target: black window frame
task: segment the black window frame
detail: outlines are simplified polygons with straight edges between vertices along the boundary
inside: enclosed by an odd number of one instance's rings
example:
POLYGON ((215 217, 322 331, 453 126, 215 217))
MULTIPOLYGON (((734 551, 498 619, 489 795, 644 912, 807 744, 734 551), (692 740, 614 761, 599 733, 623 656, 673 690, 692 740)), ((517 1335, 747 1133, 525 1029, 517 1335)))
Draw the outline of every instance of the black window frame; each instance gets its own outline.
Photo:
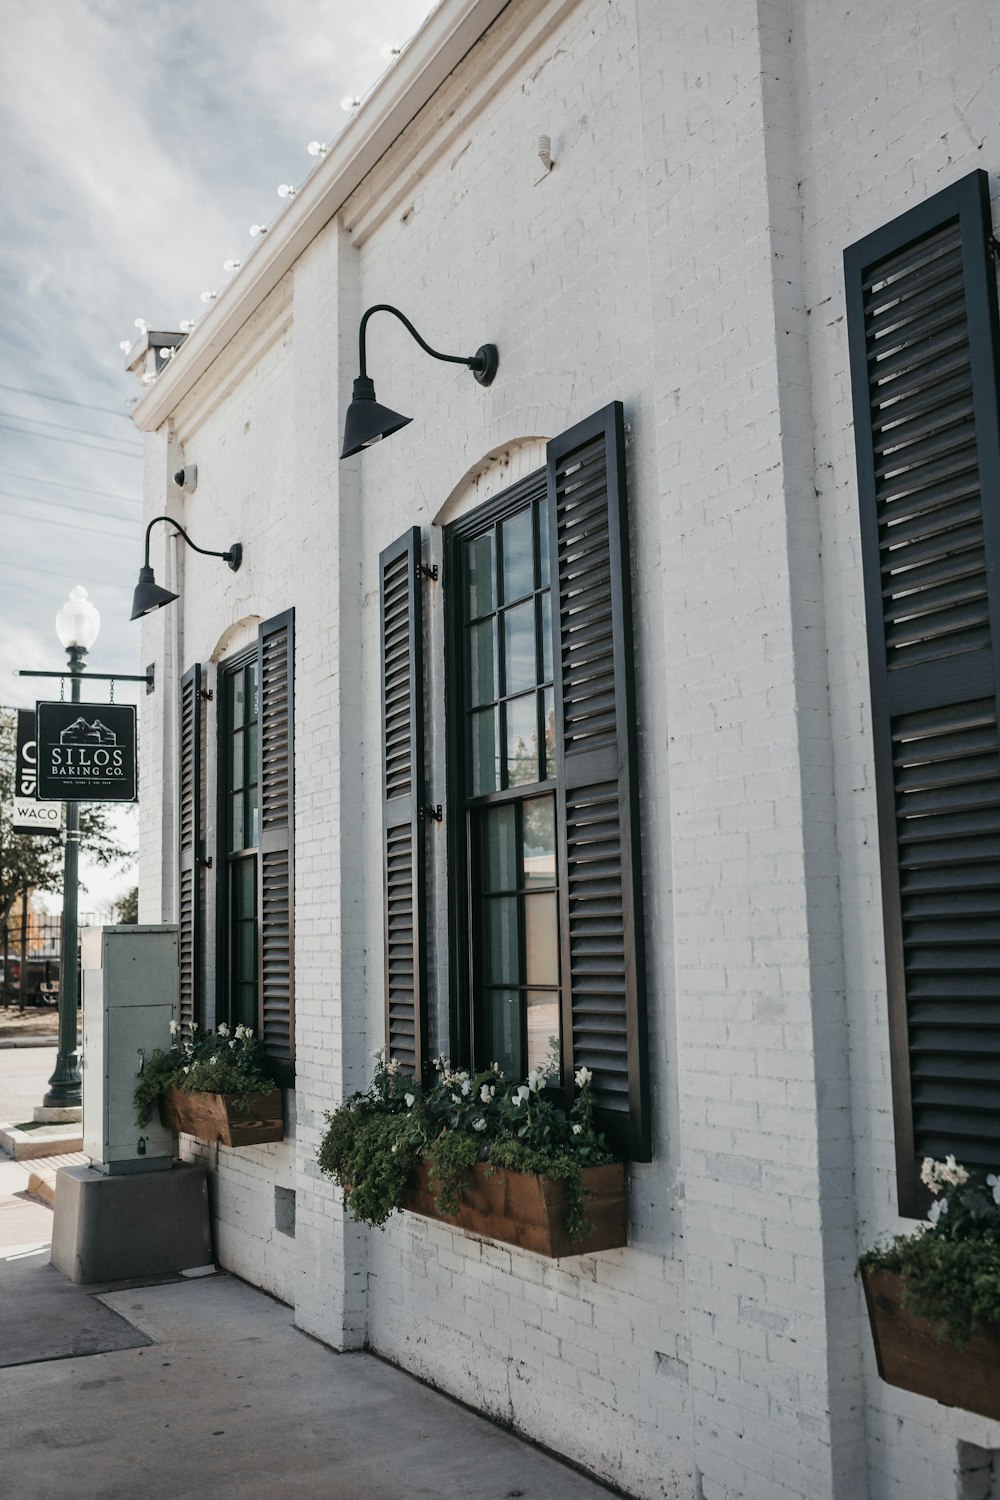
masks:
MULTIPOLYGON (((216 1026, 221 1021, 234 1025, 232 946, 236 939, 231 910, 233 895, 231 872, 236 862, 254 861, 254 903, 255 1001, 252 1028, 257 1036, 261 1036, 260 1007, 260 931, 259 912, 261 847, 260 778, 261 690, 258 642, 250 647, 219 663, 217 677, 216 743, 218 756, 217 775, 217 810, 216 866, 219 876, 216 887, 216 1026), (230 720, 231 691, 234 678, 252 664, 257 665, 257 754, 258 833, 256 845, 244 845, 238 852, 231 849, 231 804, 234 791, 230 783, 232 731, 230 720)), ((244 778, 246 773, 246 757, 244 753, 244 778)))
MULTIPOLYGON (((554 767, 546 766, 544 780, 485 792, 471 791, 465 721, 470 711, 466 694, 469 673, 466 544, 475 537, 499 528, 516 514, 539 506, 543 519, 549 502, 546 470, 544 466, 443 528, 443 559, 445 586, 445 732, 448 799, 448 950, 454 1002, 449 1009, 449 1048, 451 1057, 478 1068, 493 1061, 482 1052, 486 1033, 485 1016, 476 1016, 480 998, 473 929, 478 931, 475 884, 480 853, 470 812, 494 806, 523 804, 542 797, 552 798, 554 814, 558 782, 554 767)), ((542 549, 548 549, 548 590, 554 612, 550 530, 544 521, 532 530, 536 564, 542 549)), ((549 619, 552 670, 554 675, 557 645, 551 611, 549 619)), ((500 628, 503 606, 497 598, 492 612, 500 628)), ((537 584, 525 598, 539 599, 546 589, 537 584)), ((560 983, 556 986, 560 1007, 560 1039, 564 1025, 560 983)), ((526 1015, 522 1006, 521 1027, 526 1059, 526 1015)), ((563 1075, 553 1080, 554 1088, 563 1091, 568 1082, 563 1075)), ((505 684, 497 680, 498 704, 508 700, 499 690, 505 684)), ((556 839, 556 888, 558 892, 559 852, 556 839)), ((536 617, 537 645, 541 645, 541 626, 536 617)), ((533 690, 540 694, 544 685, 540 676, 533 690)), ((497 741, 498 755, 502 755, 502 728, 497 741)), ((494 564, 501 573, 502 561, 498 554, 494 564)))

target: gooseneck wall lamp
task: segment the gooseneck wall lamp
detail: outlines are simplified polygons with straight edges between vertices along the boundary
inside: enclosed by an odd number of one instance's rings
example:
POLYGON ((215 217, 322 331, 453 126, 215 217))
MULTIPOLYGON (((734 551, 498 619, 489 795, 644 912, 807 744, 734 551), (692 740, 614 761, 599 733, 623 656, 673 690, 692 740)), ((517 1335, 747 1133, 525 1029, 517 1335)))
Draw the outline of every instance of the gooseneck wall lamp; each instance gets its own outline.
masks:
POLYGON ((161 515, 152 519, 146 528, 144 562, 140 570, 138 583, 135 590, 131 617, 133 621, 174 601, 178 595, 156 584, 153 569, 149 564, 150 534, 153 526, 161 521, 170 524, 192 550, 203 555, 222 558, 234 572, 239 570, 242 560, 242 544, 236 541, 227 551, 211 551, 197 546, 190 538, 185 530, 171 517, 161 515))
POLYGON ((496 344, 483 344, 472 357, 446 355, 431 348, 404 314, 389 304, 377 304, 367 309, 361 320, 359 334, 359 375, 353 384, 353 397, 346 413, 342 459, 352 456, 402 428, 412 420, 378 403, 375 398, 374 384, 367 374, 365 341, 367 323, 374 313, 383 311, 391 313, 400 320, 423 350, 434 359, 466 366, 482 386, 490 386, 497 373, 499 358, 496 344))

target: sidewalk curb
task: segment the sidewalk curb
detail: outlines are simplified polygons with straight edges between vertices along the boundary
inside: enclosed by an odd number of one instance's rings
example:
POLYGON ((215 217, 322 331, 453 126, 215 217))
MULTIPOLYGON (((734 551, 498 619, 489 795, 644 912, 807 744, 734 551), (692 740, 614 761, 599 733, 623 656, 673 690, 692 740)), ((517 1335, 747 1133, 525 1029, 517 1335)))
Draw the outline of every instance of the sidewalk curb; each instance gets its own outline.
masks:
POLYGON ((0 1050, 19 1048, 58 1048, 58 1038, 25 1037, 25 1038, 0 1039, 0 1050))

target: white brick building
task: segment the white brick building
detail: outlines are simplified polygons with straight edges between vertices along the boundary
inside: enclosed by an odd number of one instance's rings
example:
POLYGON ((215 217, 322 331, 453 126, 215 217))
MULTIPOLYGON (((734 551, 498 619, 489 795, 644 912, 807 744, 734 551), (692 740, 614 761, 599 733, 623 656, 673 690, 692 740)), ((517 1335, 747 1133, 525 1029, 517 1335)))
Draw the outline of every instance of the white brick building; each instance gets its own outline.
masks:
MULTIPOLYGON (((284 1143, 235 1151, 186 1142, 212 1169, 220 1263, 292 1304, 300 1327, 339 1348, 367 1346, 636 1496, 677 1500, 983 1500, 1000 1484, 1000 1425, 893 1389, 878 1379, 854 1261, 877 1233, 899 1227, 880 862, 843 250, 981 167, 1000 192, 1000 24, 989 5, 707 0, 696 6, 625 0, 444 0, 135 410, 146 439, 146 516, 169 512, 206 548, 245 547, 239 573, 152 534, 157 578, 181 597, 143 622, 141 661, 157 663, 141 744, 141 921, 176 920, 181 913, 177 795, 181 676, 199 664, 207 691, 203 717, 203 923, 195 1001, 206 1022, 227 1013, 223 775, 222 680, 267 621, 294 609, 294 1079, 284 1143), (445 529, 546 465, 546 443, 616 401, 625 409, 652 1160, 630 1167, 628 1248, 556 1263, 405 1213, 374 1233, 353 1225, 314 1160, 325 1110, 367 1082, 371 1050, 384 1040, 380 553, 416 525, 425 563, 444 563, 445 529), (398 304, 435 348, 468 355, 489 340, 501 350, 498 377, 484 390, 461 369, 431 363, 390 316, 371 322, 367 354, 380 399, 414 420, 364 456, 338 461, 362 312, 380 301, 398 304), (183 464, 198 465, 198 489, 186 496, 170 479, 183 464), (537 156, 539 136, 551 137, 552 171, 537 156)), ((427 832, 427 1043, 447 1047, 456 985, 449 838, 445 696, 445 573, 423 587, 427 798, 446 812, 427 832)))

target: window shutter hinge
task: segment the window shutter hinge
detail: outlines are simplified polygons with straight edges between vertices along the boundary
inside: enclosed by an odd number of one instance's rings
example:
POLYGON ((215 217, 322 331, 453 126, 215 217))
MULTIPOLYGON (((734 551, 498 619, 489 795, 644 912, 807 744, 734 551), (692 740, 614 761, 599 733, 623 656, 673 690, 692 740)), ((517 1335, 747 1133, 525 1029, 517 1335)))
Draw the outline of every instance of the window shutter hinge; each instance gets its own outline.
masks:
POLYGON ((205 846, 204 841, 200 841, 198 852, 198 863, 201 868, 207 869, 211 869, 213 865, 213 861, 212 857, 205 854, 205 846))
POLYGON ((212 701, 214 696, 213 690, 203 687, 198 688, 198 696, 203 701, 212 701))
POLYGON ((420 808, 420 817, 426 821, 433 821, 439 823, 443 822, 443 811, 441 803, 433 806, 427 805, 420 808))
POLYGON ((416 574, 417 578, 437 583, 439 579, 439 566, 436 564, 426 564, 421 561, 416 564, 416 574))
POLYGON ((990 233, 987 237, 987 253, 996 265, 1000 261, 1000 238, 994 234, 990 233))

